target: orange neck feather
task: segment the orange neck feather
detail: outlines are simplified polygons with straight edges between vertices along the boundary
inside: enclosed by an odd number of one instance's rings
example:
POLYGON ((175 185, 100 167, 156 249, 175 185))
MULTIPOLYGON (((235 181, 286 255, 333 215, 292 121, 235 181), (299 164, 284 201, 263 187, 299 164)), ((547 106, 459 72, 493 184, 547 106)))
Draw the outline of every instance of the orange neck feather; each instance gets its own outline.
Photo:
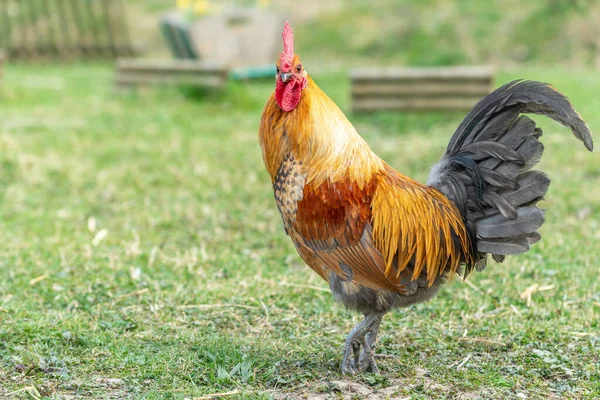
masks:
POLYGON ((307 174, 306 183, 317 186, 328 180, 332 183, 345 179, 355 182, 362 188, 373 175, 383 170, 385 164, 370 149, 366 142, 362 139, 337 105, 308 76, 308 86, 303 90, 299 104, 293 111, 285 112, 280 109, 272 94, 263 111, 259 134, 259 138, 266 167, 273 181, 285 155, 292 154, 302 165, 307 174))

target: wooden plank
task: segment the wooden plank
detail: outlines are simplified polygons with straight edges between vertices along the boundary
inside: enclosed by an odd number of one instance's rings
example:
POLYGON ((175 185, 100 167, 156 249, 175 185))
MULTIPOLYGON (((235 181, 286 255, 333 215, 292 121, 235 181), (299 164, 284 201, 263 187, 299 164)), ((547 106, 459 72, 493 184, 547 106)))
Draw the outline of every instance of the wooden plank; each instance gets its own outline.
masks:
POLYGON ((9 6, 8 8, 7 0, 0 0, 0 37, 2 41, 0 43, 0 48, 8 49, 11 44, 11 35, 10 18, 8 12, 9 6))
POLYGON ((58 41, 58 47, 60 56, 66 58, 70 55, 72 47, 73 49, 69 27, 69 23, 66 12, 65 7, 62 0, 57 0, 56 5, 57 14, 59 21, 59 30, 60 34, 56 36, 60 38, 58 41))
POLYGON ((115 10, 115 22, 116 23, 112 24, 120 29, 116 32, 117 54, 119 56, 132 56, 134 52, 128 25, 126 15, 126 11, 125 6, 123 0, 113 0, 115 10))
POLYGON ((111 9, 109 5, 109 0, 101 0, 103 7, 102 11, 103 11, 105 30, 107 34, 108 46, 113 57, 117 58, 118 54, 114 36, 113 28, 111 18, 111 9))
POLYGON ((351 77, 353 81, 370 80, 416 80, 421 79, 444 80, 451 80, 464 79, 468 81, 477 80, 489 80, 494 76, 494 71, 493 67, 487 66, 453 66, 451 67, 438 67, 416 68, 411 67, 397 68, 380 68, 358 69, 351 71, 351 77))
POLYGON ((408 77, 388 78, 390 77, 370 78, 362 78, 352 79, 352 84, 379 84, 383 85, 398 84, 414 84, 423 85, 427 84, 444 85, 449 83, 460 84, 473 84, 490 85, 494 82, 492 77, 481 78, 479 77, 470 78, 460 77, 453 77, 439 76, 441 77, 418 78, 408 77))
POLYGON ((25 9, 24 3, 20 5, 17 10, 14 20, 16 20, 15 28, 20 31, 20 36, 21 42, 18 47, 20 47, 19 52, 26 55, 26 56, 30 55, 30 51, 28 43, 29 43, 28 37, 28 30, 26 24, 23 19, 25 19, 23 10, 25 9))
POLYGON ((226 84, 228 69, 224 66, 219 64, 207 62, 190 60, 166 60, 128 59, 117 59, 116 77, 115 83, 117 87, 135 87, 143 85, 160 84, 189 85, 204 87, 220 87, 226 84))
POLYGON ((23 13, 23 20, 21 23, 23 29, 29 29, 30 45, 30 50, 34 57, 40 56, 41 50, 39 43, 36 39, 38 35, 36 31, 35 14, 35 7, 34 0, 21 0, 20 7, 23 13))
POLYGON ((0 50, 0 81, 2 80, 3 76, 3 67, 4 63, 5 55, 4 51, 0 50))
POLYGON ((455 95, 479 95, 483 96, 489 93, 491 88, 490 84, 477 82, 455 83, 450 81, 445 83, 415 83, 393 82, 389 84, 375 83, 366 83, 364 82, 353 84, 351 90, 352 96, 358 97, 365 96, 386 96, 427 95, 446 95, 450 94, 455 95))
POLYGON ((54 56, 58 55, 59 51, 57 42, 56 25, 53 21, 53 14, 51 11, 51 5, 50 0, 42 0, 41 3, 42 5, 41 10, 44 17, 44 22, 47 27, 47 36, 46 40, 48 44, 46 49, 46 53, 50 56, 54 56))
POLYGON ((88 22, 92 36, 92 49, 93 53, 99 56, 105 55, 106 46, 103 41, 103 36, 101 31, 101 27, 98 22, 97 14, 95 8, 96 2, 86 2, 86 6, 84 7, 85 11, 86 9, 88 22))
MULTIPOLYGON (((40 0, 30 0, 29 9, 29 16, 31 23, 33 35, 34 36, 32 45, 37 56, 44 57, 47 55, 48 50, 49 46, 47 44, 47 37, 41 29, 40 19, 43 15, 43 11, 40 7, 40 3, 36 4, 40 0)), ((42 4, 45 0, 41 0, 42 4)))
POLYGON ((212 71, 202 70, 190 70, 186 71, 168 70, 148 70, 126 69, 120 69, 117 74, 121 75, 150 76, 167 76, 190 77, 209 77, 213 76, 218 77, 222 79, 226 79, 226 75, 219 70, 212 71))
POLYGON ((445 110, 466 111, 471 109, 481 98, 475 97, 468 98, 462 97, 454 98, 417 98, 395 99, 382 99, 378 98, 356 99, 352 104, 353 111, 361 111, 365 112, 380 111, 419 110, 445 110))
POLYGON ((487 66, 458 66, 454 67, 394 68, 382 68, 360 69, 351 72, 351 81, 352 107, 354 111, 368 111, 387 110, 391 111, 410 110, 470 110, 477 102, 491 91, 494 77, 494 68, 487 66))
POLYGON ((116 79, 129 80, 137 82, 142 82, 147 81, 151 83, 162 80, 171 82, 178 81, 186 81, 201 82, 205 81, 210 82, 220 82, 219 84, 226 82, 226 77, 220 74, 180 74, 150 73, 146 72, 141 74, 136 71, 121 71, 116 75, 116 79))
POLYGON ((137 76, 141 78, 146 77, 151 77, 155 76, 159 77, 166 76, 172 77, 189 78, 193 78, 197 77, 201 78, 208 77, 214 77, 225 80, 227 76, 219 71, 209 72, 211 71, 173 71, 157 70, 153 71, 147 70, 142 71, 138 70, 124 69, 120 69, 117 74, 120 76, 137 76))
MULTIPOLYGON (((86 32, 86 27, 83 16, 81 10, 81 5, 79 0, 71 0, 70 5, 75 23, 78 35, 77 44, 78 49, 84 57, 89 56, 91 49, 88 40, 88 35, 86 32)), ((85 3, 82 5, 85 6, 85 3)))
POLYGON ((152 72, 159 71, 165 73, 175 72, 184 73, 186 72, 202 74, 209 74, 218 73, 223 75, 227 75, 227 68, 220 64, 203 61, 185 60, 155 60, 133 59, 117 59, 117 70, 126 70, 142 72, 145 71, 152 72))
POLYGON ((74 11, 81 27, 80 30, 80 34, 79 47, 81 48, 83 53, 86 58, 92 58, 96 55, 96 51, 94 47, 95 41, 95 36, 94 38, 95 31, 90 17, 91 13, 89 9, 92 6, 88 3, 82 3, 77 0, 75 0, 74 11))
POLYGON ((225 84, 225 80, 219 76, 185 76, 153 75, 148 75, 144 76, 123 74, 116 77, 116 86, 130 86, 164 84, 175 85, 188 85, 204 87, 221 87, 225 84))

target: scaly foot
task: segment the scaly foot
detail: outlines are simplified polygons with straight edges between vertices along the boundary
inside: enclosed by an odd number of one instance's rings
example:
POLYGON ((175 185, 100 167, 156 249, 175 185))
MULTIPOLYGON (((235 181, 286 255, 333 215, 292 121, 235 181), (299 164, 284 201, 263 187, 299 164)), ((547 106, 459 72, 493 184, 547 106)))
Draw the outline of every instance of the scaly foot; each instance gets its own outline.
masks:
POLYGON ((356 372, 369 370, 374 373, 378 373, 378 369, 375 362, 373 348, 375 344, 380 322, 382 318, 381 314, 366 315, 363 321, 358 324, 348 335, 344 349, 344 357, 342 363, 342 373, 345 375, 354 375, 356 372), (362 345, 362 352, 360 351, 362 345))
POLYGON ((358 365, 358 370, 363 371, 369 371, 373 373, 378 374, 379 370, 376 364, 374 356, 374 351, 366 344, 363 348, 363 350, 360 355, 358 365))
POLYGON ((361 371, 369 371, 373 373, 380 373, 374 359, 376 342, 380 324, 382 319, 380 318, 375 321, 371 329, 366 336, 366 346, 364 346, 357 363, 357 368, 361 371))

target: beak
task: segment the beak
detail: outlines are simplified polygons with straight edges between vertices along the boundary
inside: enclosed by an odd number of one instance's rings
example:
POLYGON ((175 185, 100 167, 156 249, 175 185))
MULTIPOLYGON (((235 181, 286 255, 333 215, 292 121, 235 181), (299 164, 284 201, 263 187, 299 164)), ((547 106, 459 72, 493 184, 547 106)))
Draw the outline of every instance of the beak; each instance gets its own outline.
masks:
POLYGON ((279 76, 281 77, 281 81, 285 83, 285 82, 291 78, 292 74, 290 73, 283 73, 279 76))

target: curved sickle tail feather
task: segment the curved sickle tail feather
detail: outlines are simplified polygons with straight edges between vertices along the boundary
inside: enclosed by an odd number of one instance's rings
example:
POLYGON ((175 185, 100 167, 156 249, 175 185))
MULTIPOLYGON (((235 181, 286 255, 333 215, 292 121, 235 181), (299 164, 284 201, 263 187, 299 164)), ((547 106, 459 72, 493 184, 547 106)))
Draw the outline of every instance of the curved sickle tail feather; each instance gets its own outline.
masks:
POLYGON ((593 146, 592 136, 586 124, 564 96, 546 83, 517 80, 504 85, 480 101, 463 120, 452 137, 443 158, 431 169, 428 184, 445 194, 459 209, 479 254, 477 263, 466 267, 465 276, 475 267, 479 270, 485 268, 488 254, 501 263, 506 255, 520 254, 528 250, 530 245, 541 239, 538 230, 544 222, 544 214, 536 205, 547 192, 550 182, 546 174, 540 171, 531 170, 541 158, 544 148, 539 139, 543 133, 531 119, 520 114, 531 113, 545 115, 570 128, 575 136, 592 152, 593 146))

